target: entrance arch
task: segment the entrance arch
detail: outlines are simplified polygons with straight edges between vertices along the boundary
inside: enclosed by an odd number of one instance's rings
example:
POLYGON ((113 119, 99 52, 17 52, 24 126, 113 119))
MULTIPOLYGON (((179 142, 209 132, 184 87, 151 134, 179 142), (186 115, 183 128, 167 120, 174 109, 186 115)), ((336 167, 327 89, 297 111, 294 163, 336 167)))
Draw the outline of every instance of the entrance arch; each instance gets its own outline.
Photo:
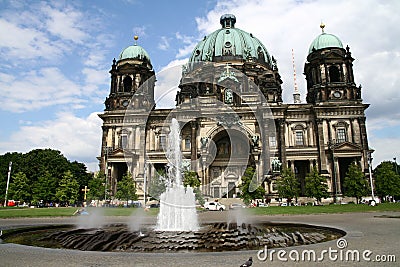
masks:
POLYGON ((241 183, 241 178, 248 165, 253 165, 251 154, 251 143, 248 135, 239 130, 230 128, 226 129, 221 127, 211 138, 215 145, 210 148, 210 154, 215 155, 215 157, 209 167, 209 173, 211 189, 210 192, 213 198, 231 198, 236 197, 238 191, 238 187, 241 183))

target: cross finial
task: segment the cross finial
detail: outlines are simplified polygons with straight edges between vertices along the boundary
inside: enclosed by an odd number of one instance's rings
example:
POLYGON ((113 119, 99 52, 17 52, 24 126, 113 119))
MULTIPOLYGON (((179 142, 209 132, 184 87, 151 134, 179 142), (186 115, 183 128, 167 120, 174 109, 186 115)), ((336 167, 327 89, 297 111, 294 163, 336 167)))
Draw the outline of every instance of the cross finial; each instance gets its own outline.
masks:
POLYGON ((323 34, 324 32, 325 24, 321 21, 320 27, 322 31, 323 34))

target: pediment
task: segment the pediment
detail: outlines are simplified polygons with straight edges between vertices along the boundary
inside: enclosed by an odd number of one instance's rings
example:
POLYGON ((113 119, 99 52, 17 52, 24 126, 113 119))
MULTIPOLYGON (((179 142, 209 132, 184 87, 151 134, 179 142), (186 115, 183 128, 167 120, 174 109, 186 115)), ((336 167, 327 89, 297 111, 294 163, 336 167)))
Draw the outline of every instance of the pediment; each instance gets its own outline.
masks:
POLYGON ((337 144, 335 147, 335 151, 337 152, 344 151, 358 151, 362 149, 359 145, 348 142, 344 142, 344 143, 337 144))
POLYGON ((119 148, 114 150, 110 153, 109 154, 109 158, 110 156, 113 157, 122 157, 124 156, 124 152, 123 149, 119 148))
POLYGON ((325 59, 339 59, 337 58, 341 59, 344 58, 342 57, 344 56, 339 53, 335 51, 331 51, 327 53, 324 56, 325 59))

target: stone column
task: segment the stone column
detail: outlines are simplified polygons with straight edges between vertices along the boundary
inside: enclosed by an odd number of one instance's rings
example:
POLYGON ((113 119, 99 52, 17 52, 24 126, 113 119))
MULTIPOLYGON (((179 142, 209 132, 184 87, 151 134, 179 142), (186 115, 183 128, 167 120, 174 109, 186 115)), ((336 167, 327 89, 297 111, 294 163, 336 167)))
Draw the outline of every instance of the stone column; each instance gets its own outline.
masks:
POLYGON ((286 165, 286 148, 285 129, 285 123, 284 119, 279 119, 277 120, 278 126, 278 132, 279 140, 277 140, 278 149, 280 153, 281 162, 286 165))
POLYGON ((116 148, 115 143, 116 135, 115 131, 116 133, 116 128, 114 125, 112 128, 112 144, 111 144, 113 149, 114 149, 116 148))
POLYGON ((324 120, 322 119, 316 119, 317 127, 318 151, 319 150, 320 165, 319 167, 320 173, 325 174, 327 174, 327 165, 326 161, 327 161, 326 157, 325 148, 325 142, 323 126, 324 120))
POLYGON ((197 125, 196 121, 192 121, 190 122, 191 128, 191 163, 191 169, 192 171, 196 171, 197 167, 196 165, 197 155, 197 150, 196 135, 196 131, 197 125))
POLYGON ((341 193, 341 188, 340 177, 340 173, 338 161, 338 157, 335 157, 334 159, 335 169, 334 167, 335 172, 334 177, 336 177, 336 182, 337 194, 340 195, 341 193))

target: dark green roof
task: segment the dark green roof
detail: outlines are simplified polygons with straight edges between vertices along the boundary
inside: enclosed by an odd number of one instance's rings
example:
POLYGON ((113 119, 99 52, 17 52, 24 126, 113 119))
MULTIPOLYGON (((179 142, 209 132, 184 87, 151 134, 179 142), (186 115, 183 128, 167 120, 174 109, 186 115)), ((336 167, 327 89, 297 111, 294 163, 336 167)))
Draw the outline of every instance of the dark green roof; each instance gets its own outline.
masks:
POLYGON ((327 48, 343 48, 343 46, 341 40, 337 37, 335 35, 326 33, 322 33, 314 39, 309 48, 309 53, 310 55, 313 51, 322 49, 327 48))
POLYGON ((241 57, 244 60, 263 58, 267 64, 271 65, 271 61, 270 56, 267 50, 260 40, 255 37, 251 34, 235 27, 236 19, 234 15, 230 14, 221 15, 220 21, 222 28, 215 31, 207 36, 201 41, 197 45, 194 49, 188 62, 212 61, 214 57, 228 55, 241 57))

